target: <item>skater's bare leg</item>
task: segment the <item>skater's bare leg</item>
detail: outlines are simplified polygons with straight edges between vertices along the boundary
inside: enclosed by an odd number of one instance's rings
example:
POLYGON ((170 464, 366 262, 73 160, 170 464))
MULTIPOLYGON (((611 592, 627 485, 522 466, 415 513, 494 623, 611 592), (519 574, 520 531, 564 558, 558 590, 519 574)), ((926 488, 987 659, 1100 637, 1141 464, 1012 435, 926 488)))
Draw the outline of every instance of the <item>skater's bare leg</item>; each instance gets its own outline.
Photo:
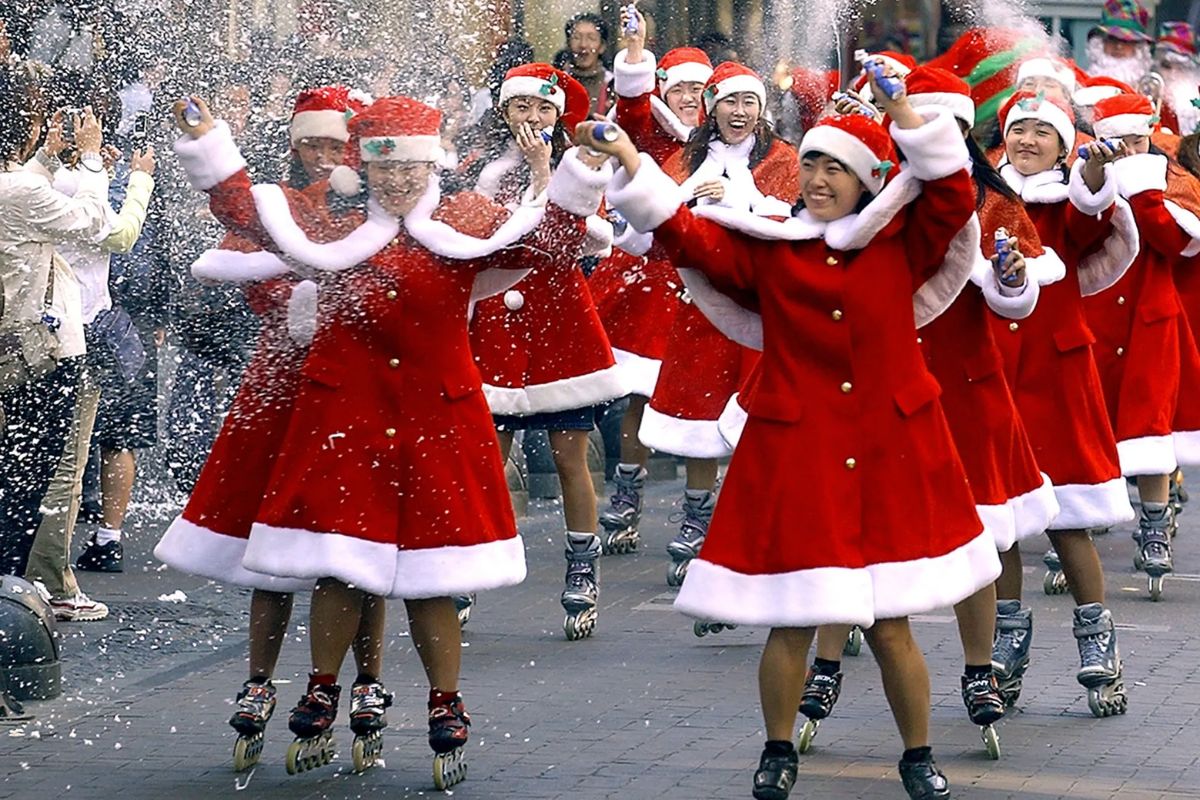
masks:
POLYGON ((325 578, 318 581, 313 593, 310 614, 310 637, 314 674, 337 676, 347 652, 359 631, 366 592, 332 578, 325 578))
POLYGON ((595 532, 597 521, 597 499, 587 460, 587 452, 589 437, 589 431, 549 431, 549 439, 553 458, 562 486, 564 515, 567 529, 576 532, 595 532))
POLYGON ((1104 602, 1104 578, 1102 566, 1095 546, 1087 532, 1083 530, 1062 530, 1049 532, 1051 542, 1058 554, 1071 592, 1077 605, 1104 602))
POLYGON ((1136 478, 1140 500, 1144 503, 1148 502, 1166 504, 1170 501, 1170 475, 1143 475, 1136 478))
POLYGON ((1002 573, 995 583, 996 597, 1000 600, 1022 600, 1023 567, 1019 545, 1014 544, 1011 549, 1000 554, 1002 573))
POLYGON ((817 628, 816 641, 816 657, 826 661, 840 662, 846 643, 852 629, 851 625, 825 625, 817 628))
POLYGON ((386 602, 382 597, 368 594, 364 596, 360 621, 357 634, 352 645, 359 676, 368 676, 378 681, 382 673, 383 646, 386 616, 386 602))
POLYGON ((760 661, 759 672, 760 699, 768 740, 791 741, 807 671, 808 652, 816 632, 814 628, 772 628, 760 661))
POLYGON ((509 457, 514 439, 514 433, 511 431, 497 431, 498 440, 501 452, 502 461, 506 463, 509 457))
POLYGON ((995 627, 996 605, 996 590, 994 584, 990 584, 954 606, 965 658, 966 665, 977 666, 990 665, 991 661, 995 627))
POLYGON ((447 597, 405 601, 410 625, 410 632, 430 685, 444 692, 457 691, 461 662, 461 630, 453 600, 447 597))
POLYGON ((715 490, 718 476, 718 463, 716 459, 704 459, 688 458, 685 463, 686 467, 686 488, 694 490, 711 491, 715 490))
POLYGON ((255 589, 251 598, 249 632, 249 675, 251 679, 270 678, 274 675, 282 645, 286 635, 293 607, 293 594, 255 589))
POLYGON ((879 620, 864 633, 880 669, 884 690, 906 750, 928 746, 931 694, 928 670, 924 657, 913 639, 907 618, 879 620))
POLYGON ((648 398, 638 395, 631 395, 629 399, 629 405, 621 420, 620 461, 624 464, 635 464, 645 467, 651 450, 642 444, 638 436, 648 398))

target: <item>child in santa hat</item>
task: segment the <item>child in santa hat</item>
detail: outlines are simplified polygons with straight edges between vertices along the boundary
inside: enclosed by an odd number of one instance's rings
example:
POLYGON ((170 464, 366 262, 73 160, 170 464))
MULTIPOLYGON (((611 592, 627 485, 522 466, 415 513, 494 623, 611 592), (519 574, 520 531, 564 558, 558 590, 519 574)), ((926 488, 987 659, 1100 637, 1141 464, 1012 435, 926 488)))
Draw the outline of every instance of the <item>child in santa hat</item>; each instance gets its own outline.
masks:
MULTIPOLYGON (((310 280, 298 281, 279 257, 230 232, 219 247, 205 252, 193 266, 193 274, 202 281, 242 283, 250 305, 262 320, 258 341, 229 412, 187 504, 155 548, 156 557, 182 571, 252 588, 249 635, 249 677, 236 698, 237 708, 229 722, 241 735, 235 748, 235 768, 246 769, 258 762, 262 734, 276 707, 276 688, 271 681, 290 619, 294 590, 310 590, 313 582, 252 572, 241 566, 242 557, 299 390, 301 369, 315 326, 316 284, 310 280)), ((304 90, 297 95, 289 131, 292 148, 287 185, 319 200, 327 191, 330 172, 342 162, 349 135, 346 118, 365 109, 367 99, 340 85, 304 90)), ((365 604, 354 646, 359 676, 352 691, 351 720, 355 730, 386 727, 384 709, 389 699, 380 682, 385 604, 373 600, 365 604)))
MULTIPOLYGON (((627 392, 580 266, 584 249, 556 246, 552 263, 537 267, 502 296, 476 303, 470 327, 472 348, 498 432, 502 456, 507 458, 517 430, 546 430, 562 487, 567 568, 561 602, 567 613, 563 627, 569 640, 584 638, 594 631, 598 593, 597 559, 603 548, 597 530, 596 496, 587 457, 589 437, 601 406, 627 392)), ((553 168, 583 175, 591 172, 576 159, 563 158, 576 124, 588 114, 588 92, 573 78, 547 64, 534 63, 509 70, 501 86, 497 115, 509 144, 503 155, 483 165, 475 189, 504 203, 515 203, 525 192, 534 197, 544 192, 553 168)), ((612 226, 595 215, 594 198, 585 194, 581 205, 566 205, 610 242, 612 226)))
MULTIPOLYGON (((1118 198, 1115 174, 1109 165, 1122 152, 1098 141, 1085 145, 1084 156, 1068 169, 1067 154, 1075 148, 1075 120, 1070 106, 1047 96, 1018 92, 999 112, 1007 156, 1000 173, 1025 204, 1044 245, 1053 248, 1066 265, 1065 274, 1055 282, 1042 282, 1037 308, 1023 321, 992 319, 1005 370, 1039 465, 1053 483, 1061 511, 1047 531, 1075 600, 1074 625, 1082 662, 1077 678, 1089 691, 1089 706, 1098 717, 1125 711, 1125 699, 1121 665, 1111 612, 1104 607, 1103 570, 1087 529, 1114 525, 1134 517, 1119 467, 1117 447, 1105 408, 1103 391, 1092 350, 1094 338, 1084 318, 1083 297, 1101 292, 1118 281, 1137 253, 1140 240, 1128 206, 1118 198)), ((1000 585, 999 599, 1020 603, 1020 560, 1005 558, 1005 578, 1000 585)), ((1029 610, 1016 610, 1027 630, 1031 622, 1029 610)))
MULTIPOLYGON (((432 171, 441 154, 438 111, 407 98, 384 98, 350 121, 346 171, 332 176, 357 226, 347 231, 328 194, 316 197, 281 186, 251 184, 226 125, 214 122, 199 100, 200 124, 190 125, 179 102, 177 151, 193 185, 210 192, 213 212, 229 229, 284 257, 329 287, 321 293, 317 331, 300 371, 300 386, 240 566, 269 575, 316 581, 310 621, 313 667, 306 693, 288 721, 298 739, 288 753, 291 770, 327 763, 338 699, 337 674, 367 605, 380 595, 405 599, 415 644, 431 682, 429 701, 430 743, 435 752, 435 784, 439 789, 460 780, 469 719, 457 690, 461 653, 459 624, 451 595, 513 584, 525 578, 523 546, 516 530, 490 416, 470 351, 466 319, 471 300, 506 289, 559 242, 577 245, 586 233, 577 217, 561 207, 581 203, 587 191, 550 182, 547 205, 505 209, 475 194, 442 199, 432 171), (545 237, 533 249, 515 246, 546 217, 545 237)), ((596 205, 606 174, 590 180, 596 205)))
POLYGON ((892 120, 891 134, 906 153, 909 167, 897 175, 898 157, 886 129, 861 115, 828 117, 807 133, 801 145, 799 213, 782 222, 716 206, 688 207, 692 193, 674 184, 650 159, 637 153, 628 138, 596 146, 621 161, 607 198, 639 230, 649 230, 670 253, 695 299, 722 328, 763 349, 761 379, 701 555, 693 563, 675 604, 688 615, 772 627, 758 673, 768 740, 754 780, 755 798, 786 798, 796 780, 798 758, 790 740, 804 683, 807 655, 817 625, 836 623, 859 624, 867 630, 906 748, 899 770, 910 797, 948 797, 950 790, 929 749, 929 673, 908 627, 908 615, 963 600, 993 581, 1000 571, 994 540, 980 522, 938 398, 941 389, 924 365, 915 327, 942 312, 962 288, 979 257, 977 232, 970 224, 974 204, 962 134, 949 114, 934 108, 918 114, 902 95, 893 100, 876 91, 892 120))
MULTIPOLYGON (((640 443, 638 434, 649 398, 654 394, 676 315, 681 305, 682 284, 665 253, 626 227, 611 256, 602 262, 588 279, 598 310, 631 395, 621 421, 620 460, 614 472, 615 492, 599 517, 607 537, 637 543, 649 449, 640 443)), ((659 63, 645 48, 645 21, 635 8, 636 31, 624 35, 624 48, 614 60, 615 120, 641 151, 649 153, 660 165, 679 152, 703 116, 702 91, 712 72, 711 62, 702 50, 686 47, 670 50, 659 63)), ((629 31, 630 7, 622 8, 623 30, 629 31)))
POLYGON ((1141 502, 1136 539, 1135 566, 1149 574, 1151 596, 1158 600, 1163 576, 1173 571, 1171 540, 1175 525, 1169 501, 1169 477, 1177 467, 1200 465, 1200 430, 1174 430, 1183 368, 1197 362, 1194 350, 1184 357, 1183 348, 1194 348, 1173 279, 1174 268, 1186 258, 1200 253, 1200 222, 1195 215, 1165 198, 1169 158, 1149 141, 1158 119, 1149 99, 1139 94, 1122 94, 1096 103, 1094 129, 1101 140, 1121 140, 1130 155, 1112 164, 1119 194, 1129 203, 1140 231, 1142 246, 1132 266, 1113 286, 1085 300, 1088 321, 1096 339, 1095 356, 1117 445, 1122 475, 1136 479, 1141 502))

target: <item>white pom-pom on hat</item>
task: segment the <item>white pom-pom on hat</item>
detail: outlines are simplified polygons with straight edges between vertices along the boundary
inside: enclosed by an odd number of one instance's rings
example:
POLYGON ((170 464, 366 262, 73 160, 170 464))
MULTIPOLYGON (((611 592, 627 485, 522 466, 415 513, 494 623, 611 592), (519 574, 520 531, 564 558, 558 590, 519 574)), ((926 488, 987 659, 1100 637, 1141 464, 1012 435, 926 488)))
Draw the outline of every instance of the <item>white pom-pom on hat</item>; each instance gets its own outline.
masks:
POLYGON ((353 197, 362 192, 362 181, 358 172, 350 167, 343 165, 339 165, 332 170, 329 179, 329 185, 338 194, 347 197, 353 197))

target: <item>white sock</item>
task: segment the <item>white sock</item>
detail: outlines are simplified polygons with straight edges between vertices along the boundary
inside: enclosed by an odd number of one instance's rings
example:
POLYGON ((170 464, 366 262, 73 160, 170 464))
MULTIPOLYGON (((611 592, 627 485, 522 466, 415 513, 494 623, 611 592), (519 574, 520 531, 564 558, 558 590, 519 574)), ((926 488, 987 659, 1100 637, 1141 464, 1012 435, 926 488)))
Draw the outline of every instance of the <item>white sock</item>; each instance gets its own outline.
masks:
POLYGON ((95 540, 98 545, 104 545, 110 542, 120 542, 122 537, 122 533, 120 529, 113 530, 103 527, 99 527, 95 535, 95 540))

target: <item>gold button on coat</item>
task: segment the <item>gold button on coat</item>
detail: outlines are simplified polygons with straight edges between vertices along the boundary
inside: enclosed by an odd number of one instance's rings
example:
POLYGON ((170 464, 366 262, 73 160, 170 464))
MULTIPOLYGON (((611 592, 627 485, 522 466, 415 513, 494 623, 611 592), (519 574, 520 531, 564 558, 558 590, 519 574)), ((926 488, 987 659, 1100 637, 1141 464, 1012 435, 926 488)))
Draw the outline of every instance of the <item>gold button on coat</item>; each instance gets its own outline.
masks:
POLYGON ((400 360, 397 358, 393 358, 388 361, 390 368, 398 368, 400 364, 400 360))
POLYGON ((852 391, 853 387, 850 382, 843 382, 840 387, 842 393, 848 394, 852 391))
POLYGON ((855 458, 847 458, 845 462, 845 467, 850 470, 856 469, 857 464, 855 458))
POLYGON ((392 300, 396 299, 398 296, 397 290, 389 290, 386 294, 387 299, 392 300))
POLYGON ((1118 347, 1116 351, 1117 356, 1123 356, 1125 352, 1125 348, 1121 347, 1118 347))
POLYGON ((1123 296, 1119 296, 1117 299, 1117 304, 1120 305, 1124 305, 1126 302, 1126 298, 1123 296))
POLYGON ((832 256, 827 257, 826 261, 827 265, 832 266, 836 266, 839 262, 836 257, 831 255, 832 256))
POLYGON ((1020 325, 1016 322, 1011 322, 1009 325, 1009 331, 1015 332, 1019 329, 1020 325))
POLYGON ((831 316, 834 321, 841 321, 844 315, 840 309, 836 309, 832 311, 831 316))
POLYGON ((397 432, 395 428, 388 427, 385 431, 385 435, 390 438, 395 437, 397 432))

